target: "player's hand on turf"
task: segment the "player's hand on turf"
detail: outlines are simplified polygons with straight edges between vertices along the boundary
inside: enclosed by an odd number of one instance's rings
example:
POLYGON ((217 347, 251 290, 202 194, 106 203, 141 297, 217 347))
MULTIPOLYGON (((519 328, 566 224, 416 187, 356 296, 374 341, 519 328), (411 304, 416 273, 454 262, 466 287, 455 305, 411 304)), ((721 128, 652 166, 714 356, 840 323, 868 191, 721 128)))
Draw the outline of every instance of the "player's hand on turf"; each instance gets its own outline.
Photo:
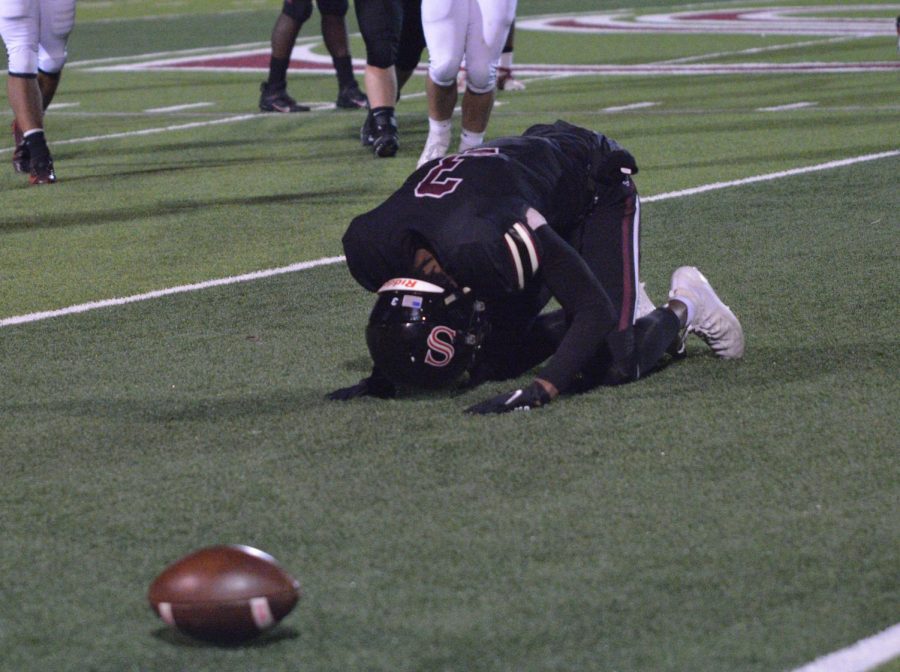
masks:
POLYGON ((377 369, 373 369, 372 374, 368 377, 361 380, 355 385, 339 389, 332 392, 327 395, 327 399, 334 400, 344 401, 363 396, 372 396, 383 399, 395 397, 396 389, 394 385, 381 374, 377 369))
POLYGON ((473 414, 490 414, 503 413, 511 411, 525 411, 541 407, 551 402, 551 396, 542 384, 534 381, 531 385, 481 402, 466 409, 466 413, 473 414))

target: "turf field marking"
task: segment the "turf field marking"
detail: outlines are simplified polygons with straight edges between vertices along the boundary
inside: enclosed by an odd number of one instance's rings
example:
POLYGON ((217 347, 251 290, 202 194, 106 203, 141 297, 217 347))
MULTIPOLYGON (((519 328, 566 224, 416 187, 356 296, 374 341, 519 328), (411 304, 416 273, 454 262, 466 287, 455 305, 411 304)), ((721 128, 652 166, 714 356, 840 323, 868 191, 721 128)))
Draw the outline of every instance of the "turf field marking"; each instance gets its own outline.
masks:
MULTIPOLYGON (((671 75, 790 73, 824 72, 829 73, 887 71, 900 69, 900 63, 893 61, 857 62, 761 63, 697 63, 716 58, 802 48, 813 45, 852 40, 870 35, 852 32, 848 35, 840 32, 834 37, 732 51, 701 54, 651 63, 635 64, 603 64, 579 65, 527 63, 516 63, 516 74, 529 76, 562 74, 571 76, 596 74, 610 76, 635 75, 671 75)), ((67 67, 80 66, 91 72, 125 71, 212 72, 268 72, 271 48, 268 43, 249 44, 165 52, 131 57, 82 61, 67 67)), ((290 67, 292 71, 307 74, 332 75, 334 66, 329 55, 316 52, 321 46, 321 38, 311 36, 297 41, 291 55, 290 67)), ((739 24, 736 19, 709 14, 701 22, 739 24)), ((352 61, 355 72, 362 73, 366 59, 357 58, 352 61)), ((632 30, 623 29, 616 32, 643 32, 637 24, 628 24, 636 27, 632 30)), ((686 32, 730 32, 717 27, 712 31, 692 30, 686 32)), ((420 65, 415 71, 423 76, 428 68, 420 65)), ((887 22, 881 21, 878 26, 888 26, 887 22)))
MULTIPOLYGON (((803 74, 812 72, 827 73, 874 72, 900 70, 900 63, 893 61, 852 62, 740 63, 691 63, 687 60, 702 60, 713 57, 704 54, 690 59, 638 64, 568 64, 516 63, 515 70, 518 75, 563 75, 568 76, 591 75, 616 76, 649 75, 706 75, 774 73, 803 74)), ((191 57, 186 56, 87 67, 88 72, 184 72, 263 73, 269 70, 270 47, 215 54, 207 53, 191 57)), ((329 57, 314 52, 316 44, 296 45, 291 55, 290 68, 293 73, 333 75, 333 65, 329 57)), ((363 72, 365 59, 353 59, 354 72, 363 72)), ((420 65, 415 72, 423 76, 428 68, 420 65)))
POLYGON ((850 41, 858 38, 848 37, 832 37, 832 38, 758 47, 730 51, 718 52, 711 52, 697 55, 658 61, 661 64, 669 64, 688 63, 715 58, 730 57, 738 55, 749 55, 777 51, 781 51, 793 49, 798 49, 825 44, 832 44, 850 41))
POLYGON ((72 306, 65 308, 12 317, 0 320, 0 327, 10 326, 43 320, 55 317, 91 311, 97 309, 134 303, 176 294, 198 291, 220 286, 246 282, 268 277, 305 270, 319 266, 330 265, 344 261, 344 256, 338 257, 327 257, 305 262, 299 262, 288 266, 252 272, 236 276, 215 279, 192 284, 173 287, 130 296, 97 301, 72 306))
POLYGON ((757 111, 771 112, 784 111, 807 108, 816 106, 819 103, 805 101, 804 102, 800 102, 769 107, 757 108, 757 111))
POLYGON ((845 648, 823 656, 803 666, 791 672, 866 672, 894 659, 900 655, 900 622, 875 635, 857 642, 845 648))
POLYGON ((797 175, 823 171, 865 162, 900 156, 900 150, 892 150, 885 152, 866 155, 809 166, 722 182, 713 183, 692 188, 645 197, 640 199, 645 203, 672 199, 721 189, 774 180, 797 175))
MULTIPOLYGON (((107 24, 122 23, 138 21, 173 21, 178 20, 191 15, 187 14, 159 14, 157 15, 146 15, 130 17, 115 17, 96 19, 85 21, 85 23, 102 24, 107 24)), ((255 10, 251 8, 247 9, 219 10, 215 13, 218 15, 242 14, 255 10)), ((99 2, 97 6, 111 6, 113 2, 99 2)), ((259 4, 258 2, 248 3, 249 4, 259 4)), ((116 0, 117 4, 123 0, 116 0)), ((146 0, 138 0, 141 2, 146 2, 146 0)))
POLYGON ((723 10, 690 10, 659 14, 637 14, 626 9, 608 13, 562 14, 517 20, 517 29, 558 32, 591 33, 680 33, 695 34, 702 33, 792 35, 852 35, 858 37, 892 34, 894 21, 888 18, 816 17, 816 13, 881 9, 885 11, 893 11, 894 5, 835 5, 796 7, 780 7, 776 6, 723 10))
POLYGON ((66 108, 76 107, 80 106, 80 102, 66 102, 62 103, 51 103, 47 110, 52 110, 54 111, 66 108))
MULTIPOLYGON (((101 135, 89 136, 53 141, 54 146, 61 145, 94 142, 123 138, 143 136, 189 129, 207 126, 231 123, 262 117, 265 113, 254 113, 217 119, 185 123, 181 124, 101 135)), ((0 149, 0 154, 11 152, 14 147, 0 149)))
POLYGON ((652 107, 659 105, 661 103, 655 102, 640 102, 638 103, 628 104, 626 105, 603 108, 600 112, 616 112, 627 111, 652 107))
POLYGON ((207 107, 215 104, 212 102, 200 102, 196 103, 184 104, 155 108, 149 108, 144 110, 145 113, 156 114, 194 109, 202 107, 207 107))
MULTIPOLYGON (((69 69, 96 65, 122 63, 133 61, 142 61, 148 58, 153 59, 158 59, 177 55, 182 57, 192 54, 204 54, 215 53, 219 54, 233 50, 256 49, 264 49, 269 42, 254 42, 226 46, 194 48, 192 49, 145 53, 131 56, 120 56, 81 60, 68 62, 65 66, 69 69)), ((297 43, 301 43, 312 38, 298 38, 297 43)))
MULTIPOLYGON (((132 296, 96 301, 54 310, 38 312, 0 319, 0 328, 45 320, 52 318, 153 299, 182 293, 198 291, 210 288, 255 280, 343 262, 345 256, 334 256, 292 264, 288 266, 269 269, 158 290, 132 296)), ((900 149, 876 154, 865 155, 821 164, 771 173, 725 182, 715 183, 678 191, 664 193, 641 198, 646 203, 675 199, 709 191, 759 182, 770 181, 801 174, 827 170, 885 158, 900 156, 900 149)))
MULTIPOLYGON (((269 113, 257 112, 208 120, 158 127, 100 135, 88 136, 53 141, 53 146, 72 144, 98 142, 109 140, 158 134, 223 124, 233 123, 273 116, 269 113)), ((312 112, 335 109, 335 103, 309 103, 312 112)), ((13 151, 15 147, 0 148, 0 155, 13 151)), ((139 114, 148 114, 161 113, 161 109, 154 110, 146 110, 139 114)), ((411 94, 403 98, 424 97, 425 92, 419 94, 411 94)), ((106 116, 129 116, 128 113, 112 113, 106 116)), ((202 103, 207 106, 214 103, 202 103)))
POLYGON ((135 137, 190 129, 207 126, 233 123, 260 117, 263 113, 254 113, 211 120, 192 122, 181 124, 108 134, 93 136, 87 136, 65 140, 54 140, 53 145, 75 144, 85 142, 94 142, 122 138, 135 137))

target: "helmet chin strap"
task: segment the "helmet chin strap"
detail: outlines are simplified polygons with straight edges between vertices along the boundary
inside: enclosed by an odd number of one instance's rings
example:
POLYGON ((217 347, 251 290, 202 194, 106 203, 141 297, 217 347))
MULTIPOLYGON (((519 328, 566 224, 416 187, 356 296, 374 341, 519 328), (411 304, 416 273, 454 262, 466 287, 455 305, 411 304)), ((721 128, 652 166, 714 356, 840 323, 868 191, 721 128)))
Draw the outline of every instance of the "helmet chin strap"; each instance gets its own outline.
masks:
POLYGON ((461 299, 472 299, 474 313, 479 314, 483 313, 486 305, 481 301, 474 298, 470 287, 458 287, 452 277, 446 274, 439 262, 431 251, 423 247, 418 247, 414 254, 414 267, 417 275, 421 275, 426 279, 430 277, 440 281, 434 283, 445 287, 447 294, 444 299, 444 305, 449 306, 461 299))

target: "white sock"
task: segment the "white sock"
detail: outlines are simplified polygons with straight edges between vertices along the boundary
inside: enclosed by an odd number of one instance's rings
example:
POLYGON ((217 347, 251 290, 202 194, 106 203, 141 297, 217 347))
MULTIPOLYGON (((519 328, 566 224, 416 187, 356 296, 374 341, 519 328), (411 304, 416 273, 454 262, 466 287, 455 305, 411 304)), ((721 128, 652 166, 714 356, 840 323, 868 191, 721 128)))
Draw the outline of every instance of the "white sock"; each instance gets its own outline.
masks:
POLYGON ((427 143, 436 142, 449 145, 452 128, 452 119, 444 120, 436 120, 429 117, 429 130, 427 143))
POLYGON ((449 136, 452 126, 452 119, 442 120, 436 120, 429 117, 429 133, 437 135, 445 134, 449 136))
POLYGON ((513 51, 502 53, 500 59, 499 66, 508 70, 512 70, 513 58, 513 51))
POLYGON ((39 132, 43 132, 43 128, 35 128, 24 132, 22 137, 29 137, 29 136, 39 132))
POLYGON ((459 153, 478 146, 484 143, 485 132, 478 133, 469 131, 466 128, 462 128, 459 146, 459 153))

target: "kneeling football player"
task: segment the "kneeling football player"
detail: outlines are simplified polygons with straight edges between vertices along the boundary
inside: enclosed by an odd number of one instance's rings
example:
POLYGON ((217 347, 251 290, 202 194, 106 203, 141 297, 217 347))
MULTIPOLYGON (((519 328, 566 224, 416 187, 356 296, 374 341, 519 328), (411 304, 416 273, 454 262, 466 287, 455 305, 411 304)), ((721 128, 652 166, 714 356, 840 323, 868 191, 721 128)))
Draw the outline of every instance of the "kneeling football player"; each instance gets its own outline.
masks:
POLYGON ((496 413, 541 407, 564 393, 602 384, 618 384, 636 380, 666 361, 666 353, 681 356, 688 332, 702 337, 720 358, 739 358, 744 352, 742 325, 696 268, 683 266, 673 273, 668 303, 655 309, 639 283, 639 240, 640 200, 632 177, 639 170, 631 153, 600 133, 559 121, 530 127, 522 136, 502 138, 462 153, 442 157, 421 166, 383 204, 353 220, 342 239, 349 269, 359 284, 378 295, 365 335, 374 364, 372 374, 357 384, 331 392, 331 399, 344 400, 365 395, 391 397, 402 387, 432 388, 450 385, 467 376, 468 385, 517 377, 546 361, 531 384, 469 407, 471 413, 496 413), (561 308, 543 312, 551 297, 561 308))

